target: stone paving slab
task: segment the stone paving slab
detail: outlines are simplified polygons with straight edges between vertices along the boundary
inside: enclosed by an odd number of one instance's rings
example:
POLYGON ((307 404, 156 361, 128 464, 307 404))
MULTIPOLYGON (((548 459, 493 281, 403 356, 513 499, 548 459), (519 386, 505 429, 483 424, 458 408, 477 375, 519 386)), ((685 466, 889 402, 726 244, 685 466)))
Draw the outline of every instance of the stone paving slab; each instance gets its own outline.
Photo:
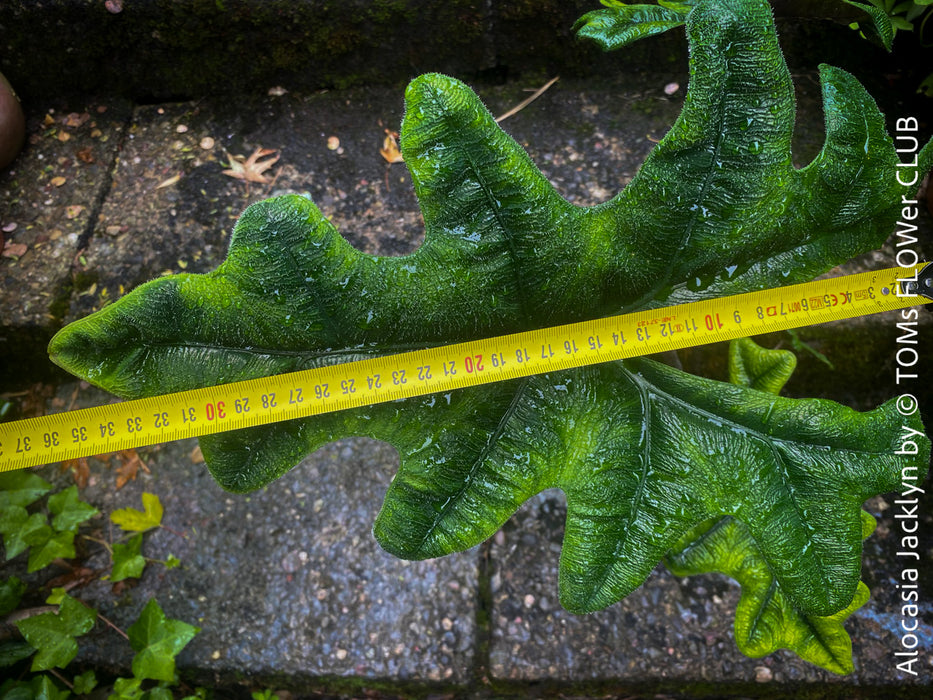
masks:
MULTIPOLYGON (((141 508, 141 493, 156 493, 164 507, 163 528, 146 535, 142 553, 148 558, 165 561, 172 554, 182 561, 177 570, 150 563, 137 585, 126 586, 98 580, 76 593, 122 629, 129 627, 150 598, 156 598, 168 616, 202 628, 178 659, 179 668, 189 682, 214 683, 229 687, 245 680, 252 688, 266 682, 294 688, 323 679, 354 679, 361 684, 386 678, 398 683, 463 685, 472 679, 477 636, 478 550, 418 563, 399 560, 381 550, 370 530, 398 462, 397 452, 387 444, 357 438, 328 445, 267 488, 246 496, 229 494, 216 485, 198 455, 196 439, 137 450, 148 468, 122 488, 116 489, 118 459, 89 459, 91 479, 81 496, 105 514, 96 521, 106 539, 121 534, 105 520, 117 508, 141 508)), ((82 641, 78 662, 126 673, 133 656, 129 646, 101 624, 82 641)), ((108 402, 106 393, 85 386, 77 394, 70 385, 59 391, 62 399, 77 395, 76 408, 108 402)), ((102 550, 83 564, 92 569, 109 572, 109 555, 102 550)), ((39 473, 66 486, 70 480, 51 467, 39 473)))
MULTIPOLYGON (((895 557, 900 542, 893 529, 893 507, 883 499, 873 499, 867 509, 882 520, 878 531, 865 543, 864 578, 873 592, 872 599, 845 624, 853 640, 855 671, 844 678, 820 669, 783 650, 758 660, 743 656, 736 648, 732 626, 740 587, 722 574, 676 578, 660 565, 643 586, 622 601, 600 612, 582 616, 568 614, 557 602, 557 568, 566 510, 562 496, 554 490, 529 501, 495 538, 491 550, 492 636, 489 667, 494 678, 515 682, 544 682, 558 678, 568 683, 628 686, 634 692, 676 690, 701 693, 715 686, 719 691, 765 697, 791 686, 804 697, 921 697, 933 678, 931 630, 925 621, 916 679, 897 671, 895 652, 902 651, 897 626, 901 620, 899 574, 904 564, 895 557)), ((920 528, 929 532, 933 524, 927 497, 920 528)), ((926 552, 933 544, 933 538, 926 535, 921 548, 926 552)))
MULTIPOLYGON (((87 594, 122 625, 130 622, 149 595, 157 596, 168 614, 205 628, 179 661, 186 670, 228 684, 241 672, 302 687, 332 683, 428 683, 480 694, 522 692, 533 686, 558 694, 592 687, 594 694, 707 692, 718 683, 751 698, 796 688, 838 696, 884 697, 892 688, 890 657, 897 599, 891 576, 894 535, 882 526, 866 547, 866 577, 877 596, 852 622, 858 669, 853 679, 835 679, 783 653, 760 660, 745 659, 735 649, 730 630, 737 589, 725 579, 713 577, 676 578, 659 571, 626 601, 592 617, 575 617, 558 608, 556 568, 563 520, 562 500, 553 493, 533 499, 488 546, 434 562, 402 563, 380 552, 368 531, 396 465, 392 449, 372 441, 352 440, 329 446, 267 489, 248 497, 225 495, 191 457, 193 441, 141 452, 153 472, 115 492, 112 474, 98 463, 84 497, 104 509, 138 505, 142 490, 157 492, 166 507, 166 522, 187 540, 162 530, 148 537, 146 554, 159 559, 173 552, 185 566, 165 573, 152 566, 138 586, 113 597, 107 584, 96 583, 87 594)), ((77 317, 162 272, 200 272, 220 262, 234 220, 245 204, 280 191, 306 191, 355 246, 374 254, 404 254, 419 245, 421 221, 404 166, 387 164, 377 153, 387 129, 396 129, 402 113, 401 90, 266 95, 240 102, 218 99, 137 107, 130 113, 112 181, 92 219, 84 257, 71 271, 75 284, 65 318, 77 317), (248 155, 260 146, 280 151, 270 184, 246 184, 221 174, 229 154, 248 155)), ((663 86, 686 78, 674 71, 582 86, 565 80, 503 125, 524 146, 559 190, 577 204, 591 204, 610 198, 631 179, 642 160, 678 114, 682 91, 668 97, 663 86)), ((881 375, 890 397, 890 368, 877 368, 888 349, 866 353, 847 342, 846 326, 820 340, 821 351, 853 359, 843 373, 825 375, 807 393, 848 391, 857 378, 881 375)), ((801 163, 819 147, 822 119, 813 82, 802 78, 796 152, 801 163)), ((524 98, 523 84, 479 89, 497 115, 524 98)), ((86 651, 87 658, 126 667, 130 659, 95 641, 86 651)), ((820 373, 817 361, 802 355, 800 372, 820 373)), ((81 389, 81 401, 103 402, 104 395, 81 389)), ((709 368, 716 349, 692 361, 709 368)), ((864 337, 874 337, 884 326, 872 326, 864 337)))
POLYGON ((20 382, 26 373, 34 379, 48 375, 48 364, 43 349, 67 307, 72 285, 72 265, 96 218, 97 210, 109 188, 111 172, 130 111, 130 104, 121 100, 48 102, 31 106, 27 127, 28 145, 14 163, 0 174, 0 222, 6 243, 0 263, 0 354, 6 361, 0 364, 0 383, 20 382))

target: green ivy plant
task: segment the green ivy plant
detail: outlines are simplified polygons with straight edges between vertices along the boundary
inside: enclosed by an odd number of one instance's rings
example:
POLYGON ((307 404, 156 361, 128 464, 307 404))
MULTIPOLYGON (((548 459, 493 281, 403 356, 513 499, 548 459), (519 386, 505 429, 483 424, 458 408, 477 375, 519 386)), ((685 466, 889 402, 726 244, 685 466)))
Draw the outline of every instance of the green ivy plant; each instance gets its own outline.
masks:
MULTIPOLYGON (((77 375, 126 398, 153 395, 566 322, 806 281, 857 254, 879 247, 898 219, 901 197, 915 194, 897 183, 897 155, 874 101, 850 74, 822 66, 826 143, 812 163, 798 170, 792 165, 793 87, 765 0, 701 0, 632 6, 614 3, 615 18, 592 14, 581 20, 581 35, 622 43, 684 24, 690 44, 690 83, 682 113, 626 188, 605 204, 582 208, 566 201, 463 83, 441 75, 421 76, 408 86, 400 144, 425 219, 425 243, 408 257, 374 257, 354 250, 312 203, 299 195, 274 198, 248 207, 235 227, 226 261, 212 273, 159 278, 61 331, 50 343, 51 359, 77 375)), ((864 414, 829 401, 778 397, 773 383, 729 383, 693 376, 646 358, 527 378, 202 438, 201 448, 214 478, 225 488, 243 493, 269 484, 323 444, 347 435, 363 435, 389 441, 402 459, 373 530, 383 548, 405 559, 434 557, 473 546, 493 534, 527 498, 554 486, 566 493, 567 519, 560 565, 560 602, 574 613, 603 609, 639 587, 665 555, 676 571, 719 570, 736 577, 746 591, 736 622, 743 620, 743 648, 754 655, 784 645, 839 673, 850 669, 837 627, 864 596, 859 582, 865 499, 899 488, 902 467, 926 471, 930 442, 915 456, 896 454, 903 425, 922 432, 919 418, 902 419, 891 402, 864 414), (830 660, 811 653, 798 630, 817 617, 829 622, 819 644, 831 647, 830 660), (759 610, 774 633, 747 624, 751 610, 759 610), (780 593, 779 600, 761 600, 761 590, 780 593)), ((918 154, 923 168, 933 164, 933 143, 918 154)))
MULTIPOLYGON (((112 554, 111 582, 139 576, 148 561, 139 554, 143 532, 161 526, 162 507, 157 495, 143 493, 144 512, 126 508, 111 513, 111 520, 126 530, 138 532, 129 545, 111 544, 79 532, 79 527, 99 513, 96 508, 81 500, 75 486, 50 494, 53 485, 31 472, 0 473, 0 531, 7 560, 24 554, 28 548, 28 573, 46 569, 54 558, 75 558, 74 538, 79 535, 104 546, 112 554), (120 547, 133 549, 136 538, 135 556, 121 553, 120 547), (44 510, 40 501, 47 496, 44 510)), ((0 700, 21 700, 44 699, 65 700, 70 694, 87 695, 99 686, 93 669, 74 676, 70 681, 63 675, 79 652, 79 638, 92 630, 99 620, 104 620, 97 611, 57 587, 44 600, 51 610, 24 608, 23 600, 38 593, 15 575, 0 582, 0 620, 15 613, 15 625, 23 638, 0 642, 0 669, 5 679, 0 685, 0 700), (30 659, 28 673, 17 676, 16 667, 30 659)), ((135 652, 132 664, 132 677, 114 680, 112 700, 170 700, 175 696, 171 689, 179 684, 174 659, 198 632, 198 627, 167 618, 156 600, 152 598, 125 634, 121 632, 135 652)), ((173 556, 165 566, 178 565, 173 556)))

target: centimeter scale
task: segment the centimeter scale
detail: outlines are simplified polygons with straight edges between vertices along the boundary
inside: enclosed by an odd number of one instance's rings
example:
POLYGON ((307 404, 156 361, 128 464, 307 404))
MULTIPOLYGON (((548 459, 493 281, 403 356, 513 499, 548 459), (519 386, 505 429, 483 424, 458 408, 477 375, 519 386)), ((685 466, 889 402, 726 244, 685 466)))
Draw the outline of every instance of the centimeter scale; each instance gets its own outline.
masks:
POLYGON ((0 472, 237 429, 516 378, 904 308, 933 301, 933 264, 924 263, 908 268, 892 268, 535 330, 187 391, 0 424, 0 472))

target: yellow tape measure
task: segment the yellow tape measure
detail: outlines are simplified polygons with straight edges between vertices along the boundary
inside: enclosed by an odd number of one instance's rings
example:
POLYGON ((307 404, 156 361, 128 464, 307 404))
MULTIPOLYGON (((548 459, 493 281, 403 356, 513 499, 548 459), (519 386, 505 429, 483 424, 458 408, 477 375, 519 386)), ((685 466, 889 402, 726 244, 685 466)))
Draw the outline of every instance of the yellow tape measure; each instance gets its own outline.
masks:
POLYGON ((0 472, 215 433, 499 381, 811 325, 927 303, 933 290, 933 267, 925 263, 911 268, 893 268, 674 306, 381 357, 0 424, 0 472))

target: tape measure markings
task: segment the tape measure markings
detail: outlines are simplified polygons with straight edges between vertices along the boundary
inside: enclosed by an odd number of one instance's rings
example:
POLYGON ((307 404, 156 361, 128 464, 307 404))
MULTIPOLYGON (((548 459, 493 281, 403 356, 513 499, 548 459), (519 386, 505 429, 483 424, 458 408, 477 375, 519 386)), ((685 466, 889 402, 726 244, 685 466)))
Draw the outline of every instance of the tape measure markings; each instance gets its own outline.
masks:
POLYGON ((917 280, 926 263, 910 269, 893 268, 599 319, 326 366, 318 368, 112 404, 0 424, 0 472, 193 437, 533 375, 843 319, 926 303, 922 298, 903 294, 906 280, 917 280))

